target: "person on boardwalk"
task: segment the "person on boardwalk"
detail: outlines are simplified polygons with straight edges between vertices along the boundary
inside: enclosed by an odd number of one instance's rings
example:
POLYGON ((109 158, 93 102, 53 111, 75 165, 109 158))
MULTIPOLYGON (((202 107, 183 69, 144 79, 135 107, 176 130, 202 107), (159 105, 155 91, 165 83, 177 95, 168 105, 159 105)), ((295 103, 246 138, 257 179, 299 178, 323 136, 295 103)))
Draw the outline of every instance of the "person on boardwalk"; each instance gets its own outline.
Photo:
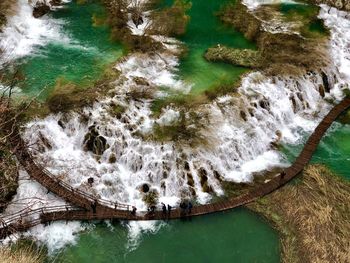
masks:
POLYGON ((168 204, 167 206, 168 212, 168 216, 170 216, 171 210, 172 208, 173 207, 168 204))
POLYGON ((191 201, 189 201, 188 206, 188 214, 191 214, 193 205, 192 205, 191 201))
POLYGON ((188 203, 186 201, 182 201, 180 204, 181 214, 181 216, 185 216, 188 208, 188 203))
POLYGON ((163 203, 161 203, 162 207, 162 211, 164 215, 167 213, 167 209, 165 204, 163 203))
POLYGON ((132 208, 131 215, 134 216, 136 215, 137 208, 134 206, 132 206, 132 208))
POLYGON ((283 180, 285 178, 286 174, 285 170, 284 172, 283 170, 280 174, 280 179, 283 180))
POLYGON ((95 201, 91 204, 91 207, 93 211, 94 214, 96 214, 96 210, 98 201, 97 200, 93 200, 95 201))

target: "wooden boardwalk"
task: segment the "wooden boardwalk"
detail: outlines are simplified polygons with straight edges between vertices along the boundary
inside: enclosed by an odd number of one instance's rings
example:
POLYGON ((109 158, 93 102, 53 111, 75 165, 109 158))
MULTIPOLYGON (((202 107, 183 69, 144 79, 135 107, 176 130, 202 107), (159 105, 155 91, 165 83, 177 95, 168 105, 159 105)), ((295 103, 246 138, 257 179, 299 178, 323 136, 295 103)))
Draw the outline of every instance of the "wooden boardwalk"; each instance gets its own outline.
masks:
POLYGON ((35 162, 19 134, 12 138, 11 142, 16 148, 16 155, 20 163, 27 171, 33 179, 37 181, 53 193, 75 206, 70 206, 50 207, 26 211, 22 211, 16 214, 0 218, 0 237, 1 239, 13 233, 26 230, 36 225, 61 220, 98 220, 109 219, 132 220, 163 220, 176 219, 193 216, 198 216, 227 210, 244 205, 264 196, 284 185, 300 173, 309 162, 319 143, 325 133, 339 115, 350 107, 350 98, 345 98, 328 113, 317 127, 309 138, 300 154, 292 165, 284 170, 285 176, 280 175, 263 184, 258 185, 248 193, 222 201, 210 204, 202 205, 193 207, 191 214, 183 214, 180 209, 174 209, 168 214, 164 214, 160 211, 150 214, 146 212, 137 212, 135 216, 131 214, 131 206, 98 199, 89 194, 73 188, 69 185, 58 179, 44 168, 35 162))

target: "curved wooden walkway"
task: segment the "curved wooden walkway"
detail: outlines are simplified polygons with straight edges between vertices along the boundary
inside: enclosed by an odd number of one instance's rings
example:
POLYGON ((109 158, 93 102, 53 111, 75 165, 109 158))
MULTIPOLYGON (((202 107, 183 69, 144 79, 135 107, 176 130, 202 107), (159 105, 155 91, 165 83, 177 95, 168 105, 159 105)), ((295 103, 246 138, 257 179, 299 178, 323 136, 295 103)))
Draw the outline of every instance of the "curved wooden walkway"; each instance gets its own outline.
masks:
POLYGON ((0 218, 0 238, 3 238, 10 234, 20 231, 26 230, 36 225, 61 220, 96 220, 109 219, 132 220, 162 220, 175 219, 192 216, 197 216, 227 210, 244 205, 264 196, 284 185, 300 173, 309 162, 318 145, 324 134, 341 113, 350 107, 350 98, 345 98, 328 113, 317 127, 309 138, 300 154, 292 165, 284 170, 285 174, 284 176, 279 175, 268 182, 257 186, 252 190, 245 194, 222 201, 211 204, 202 205, 193 207, 191 214, 182 214, 180 209, 173 209, 170 214, 164 214, 160 211, 150 214, 146 212, 139 212, 135 215, 131 215, 131 206, 112 202, 104 200, 96 200, 94 196, 75 189, 69 185, 58 179, 44 168, 36 163, 30 154, 19 134, 12 138, 11 142, 16 148, 16 155, 22 166, 26 169, 30 176, 52 192, 76 207, 69 206, 55 207, 51 207, 22 212, 2 218, 0 218))

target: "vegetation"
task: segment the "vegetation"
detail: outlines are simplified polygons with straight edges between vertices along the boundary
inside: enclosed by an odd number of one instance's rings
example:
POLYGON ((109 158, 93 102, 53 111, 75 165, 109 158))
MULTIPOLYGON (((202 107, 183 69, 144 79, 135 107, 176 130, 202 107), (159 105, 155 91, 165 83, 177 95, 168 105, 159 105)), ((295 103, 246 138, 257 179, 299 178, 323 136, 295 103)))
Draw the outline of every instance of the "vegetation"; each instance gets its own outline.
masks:
MULTIPOLYGON (((108 14, 107 23, 111 26, 111 31, 112 39, 117 40, 124 44, 128 49, 130 51, 141 51, 139 52, 158 51, 163 48, 162 44, 154 40, 150 36, 146 35, 133 35, 127 23, 129 19, 129 12, 134 17, 138 17, 141 19, 142 11, 149 6, 145 6, 139 1, 138 4, 131 6, 131 1, 125 0, 103 0, 103 2, 106 7, 108 14)), ((135 24, 141 23, 138 18, 135 24)))
POLYGON ((257 68, 261 67, 262 63, 262 57, 259 51, 252 50, 246 49, 239 49, 231 48, 224 46, 216 46, 218 47, 209 48, 206 53, 205 57, 208 61, 217 62, 224 62, 232 64, 249 68, 257 68))
POLYGON ((151 189, 150 191, 144 194, 143 199, 143 200, 148 207, 154 206, 158 205, 159 201, 159 194, 155 189, 151 189))
POLYGON ((350 183, 334 175, 325 167, 321 165, 310 165, 301 175, 288 185, 253 203, 248 205, 249 208, 263 215, 281 234, 282 262, 294 263, 301 262, 305 263, 310 262, 348 262, 349 256, 350 224, 350 183))
MULTIPOLYGON (((61 78, 56 81, 56 85, 53 91, 50 95, 47 100, 47 106, 50 112, 54 113, 63 112, 67 112, 74 109, 78 109, 82 107, 91 105, 95 101, 102 96, 107 94, 107 93, 114 86, 110 84, 116 79, 117 79, 120 73, 115 69, 111 67, 107 67, 103 76, 89 87, 81 87, 66 80, 61 78)), ((48 112, 44 110, 44 114, 48 112)))
POLYGON ((185 143, 185 144, 189 146, 194 147, 199 144, 203 145, 207 142, 201 132, 206 126, 208 121, 205 113, 196 112, 191 110, 185 113, 185 111, 181 110, 179 118, 170 124, 155 124, 153 130, 151 137, 151 139, 164 142, 165 141, 169 141, 181 144, 185 143))
MULTIPOLYGON (((301 29, 303 37, 295 34, 277 33, 271 33, 263 30, 261 17, 269 17, 270 9, 265 9, 262 7, 253 14, 249 9, 238 0, 235 4, 231 3, 220 13, 221 20, 225 23, 233 26, 239 31, 243 33, 247 39, 257 42, 258 52, 258 56, 251 56, 251 66, 256 62, 256 67, 262 66, 269 74, 299 74, 308 70, 315 70, 323 68, 327 65, 328 57, 326 50, 327 42, 327 34, 322 34, 310 33, 309 30, 301 29)), ((240 57, 244 57, 245 50, 227 50, 226 61, 236 64, 242 63, 240 57)), ((305 16, 303 23, 309 25, 310 22, 317 18, 316 14, 312 13, 308 16, 305 16)), ((249 64, 245 60, 244 64, 249 64)), ((301 19, 299 15, 297 19, 301 19)))
POLYGON ((46 262, 47 258, 47 249, 42 246, 37 246, 32 240, 26 239, 20 239, 13 245, 9 247, 0 247, 0 257, 2 263, 14 263, 12 262, 21 263, 42 263, 46 262))
MULTIPOLYGON (((0 5, 0 33, 2 28, 6 23, 7 21, 7 16, 12 14, 13 10, 13 7, 16 5, 17 1, 13 0, 1 0, 0 5)), ((1 55, 1 50, 0 53, 1 55)))
POLYGON ((191 2, 188 0, 175 0, 171 7, 167 7, 157 11, 153 12, 151 16, 152 23, 146 32, 149 34, 160 35, 164 35, 174 37, 179 36, 185 34, 187 26, 191 18, 186 14, 191 7, 191 2))

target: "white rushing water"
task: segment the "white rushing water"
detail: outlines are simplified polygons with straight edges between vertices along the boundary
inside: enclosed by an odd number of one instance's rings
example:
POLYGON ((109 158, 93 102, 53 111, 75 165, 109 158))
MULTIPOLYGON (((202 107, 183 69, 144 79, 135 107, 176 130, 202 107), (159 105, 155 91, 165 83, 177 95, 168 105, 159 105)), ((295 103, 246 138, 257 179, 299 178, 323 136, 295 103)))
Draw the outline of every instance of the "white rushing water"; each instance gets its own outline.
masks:
MULTIPOLYGON (((320 73, 313 73, 297 78, 267 77, 258 72, 251 73, 244 78, 236 96, 223 96, 211 103, 196 108, 191 114, 185 113, 185 119, 189 130, 196 130, 194 126, 201 126, 196 135, 205 139, 208 144, 191 147, 185 140, 180 143, 170 142, 159 142, 147 139, 156 125, 170 125, 177 122, 181 116, 181 109, 171 105, 167 107, 157 119, 151 115, 150 100, 130 96, 131 91, 140 90, 159 95, 165 95, 153 87, 161 86, 180 92, 189 92, 190 87, 177 78, 176 71, 178 64, 176 55, 178 42, 154 36, 168 47, 168 51, 151 56, 144 54, 133 54, 115 66, 122 72, 122 77, 115 82, 115 89, 111 96, 78 113, 50 115, 49 117, 29 123, 23 137, 36 149, 33 153, 53 174, 77 188, 82 189, 102 198, 134 205, 141 209, 145 209, 141 187, 146 184, 159 193, 160 201, 174 206, 183 197, 194 198, 200 203, 208 203, 214 195, 224 195, 220 180, 236 182, 248 182, 263 172, 287 165, 283 155, 272 147, 272 143, 277 141, 297 144, 305 132, 311 132, 321 118, 331 107, 319 93, 319 86, 324 84, 320 73), (85 149, 84 144, 85 137, 93 127, 99 135, 106 139, 106 149, 100 157, 85 149), (86 183, 89 177, 95 178, 92 187, 86 183), (199 122, 192 122, 192 113, 199 118, 199 122)), ((347 13, 332 9, 328 14, 328 8, 323 6, 320 16, 331 31, 331 41, 330 52, 334 62, 325 70, 332 90, 326 95, 327 99, 340 99, 349 79, 350 67, 350 51, 348 46, 350 42, 350 23, 347 13)), ((77 222, 67 226, 56 223, 48 228, 38 227, 29 232, 42 240, 47 240, 51 251, 61 247, 64 242, 74 242, 74 232, 84 228, 77 222)), ((159 227, 151 223, 144 224, 130 223, 130 238, 135 241, 139 233, 148 229, 155 231, 159 227)), ((20 197, 27 188, 20 187, 16 199, 20 197)), ((43 195, 43 199, 50 200, 48 195, 43 195)), ((130 241, 130 248, 135 247, 134 243, 130 241)), ((28 198, 37 194, 28 193, 28 198)))
POLYGON ((14 61, 16 59, 26 56, 35 52, 36 48, 45 45, 50 41, 61 42, 68 42, 69 38, 61 33, 61 29, 63 21, 45 16, 41 18, 34 18, 32 14, 33 10, 33 6, 29 4, 27 0, 18 0, 17 5, 17 10, 16 14, 8 18, 7 24, 0 35, 0 48, 3 52, 0 61, 0 69, 4 62, 14 61))

